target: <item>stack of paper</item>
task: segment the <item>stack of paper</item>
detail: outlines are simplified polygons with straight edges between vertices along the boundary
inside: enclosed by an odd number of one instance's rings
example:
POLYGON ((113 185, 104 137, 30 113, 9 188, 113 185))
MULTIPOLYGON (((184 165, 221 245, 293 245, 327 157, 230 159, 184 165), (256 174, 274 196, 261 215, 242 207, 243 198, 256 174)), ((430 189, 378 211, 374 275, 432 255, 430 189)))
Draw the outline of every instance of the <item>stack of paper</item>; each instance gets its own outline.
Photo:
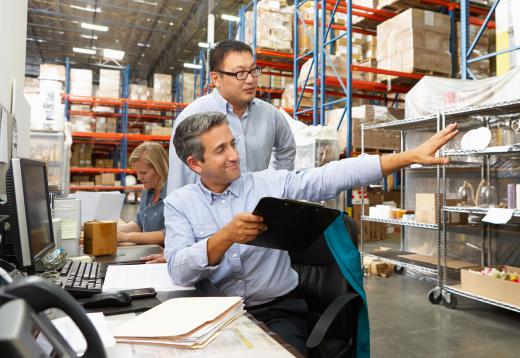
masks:
POLYGON ((134 318, 124 323, 115 329, 114 334, 117 342, 125 343, 166 345, 174 347, 187 348, 203 348, 219 334, 220 329, 226 326, 244 313, 244 306, 242 298, 238 297, 191 297, 187 298, 176 298, 169 300, 134 318))
POLYGON ((126 290, 153 287, 157 291, 169 291, 192 290, 193 286, 184 287, 173 284, 168 272, 167 263, 161 264, 149 264, 127 265, 109 265, 107 271, 102 289, 103 292, 115 290, 126 290))

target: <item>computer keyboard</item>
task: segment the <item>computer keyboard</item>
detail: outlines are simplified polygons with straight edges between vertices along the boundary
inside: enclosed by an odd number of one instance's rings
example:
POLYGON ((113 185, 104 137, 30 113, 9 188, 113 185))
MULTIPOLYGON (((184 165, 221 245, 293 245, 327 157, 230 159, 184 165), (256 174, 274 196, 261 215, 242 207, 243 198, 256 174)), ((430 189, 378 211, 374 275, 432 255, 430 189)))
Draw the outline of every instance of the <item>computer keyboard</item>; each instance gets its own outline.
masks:
POLYGON ((70 293, 73 297, 80 298, 88 297, 101 292, 106 273, 107 265, 95 262, 91 263, 79 262, 68 260, 63 267, 60 273, 60 277, 61 287, 70 293))

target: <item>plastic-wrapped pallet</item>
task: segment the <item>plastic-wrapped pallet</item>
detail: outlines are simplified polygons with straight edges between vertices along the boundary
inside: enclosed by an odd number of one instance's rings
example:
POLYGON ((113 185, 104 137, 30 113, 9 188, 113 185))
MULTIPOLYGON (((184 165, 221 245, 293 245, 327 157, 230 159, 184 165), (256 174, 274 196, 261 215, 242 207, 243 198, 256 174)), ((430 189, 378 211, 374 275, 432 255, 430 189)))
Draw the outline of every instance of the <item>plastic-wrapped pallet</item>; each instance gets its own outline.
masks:
MULTIPOLYGON (((260 0, 257 6, 257 23, 256 46, 260 48, 264 48, 287 52, 292 52, 292 43, 293 35, 292 28, 294 7, 283 6, 285 2, 281 4, 279 0, 260 0)), ((253 11, 248 11, 246 15, 245 43, 252 43, 253 19, 253 11)))
POLYGON ((65 80, 65 66, 61 65, 51 64, 41 64, 40 67, 40 74, 39 78, 42 80, 49 80, 60 81, 64 82, 65 80))
MULTIPOLYGON (((377 26, 377 59, 379 68, 405 72, 417 72, 447 75, 451 74, 451 55, 449 50, 450 22, 449 16, 424 10, 414 9, 409 9, 377 26)), ((382 76, 386 80, 389 76, 382 76)))
POLYGON ((101 69, 99 77, 99 86, 97 94, 98 97, 119 98, 120 94, 120 71, 115 70, 111 70, 101 69))
POLYGON ((440 110, 459 108, 475 105, 482 105, 491 104, 503 101, 518 99, 520 96, 518 89, 520 85, 520 67, 512 70, 504 75, 477 80, 465 80, 427 76, 423 77, 406 95, 405 100, 405 112, 406 118, 413 118, 432 114, 440 110))
POLYGON ((93 77, 92 70, 84 69, 74 69, 76 68, 70 70, 70 94, 76 96, 84 96, 91 97, 93 93, 92 88, 92 81, 93 77))
POLYGON ((145 85, 130 84, 129 89, 129 98, 132 100, 141 100, 145 101, 149 99, 150 95, 149 88, 145 85))
POLYGON ((195 90, 194 85, 195 87, 194 81, 195 83, 194 73, 192 72, 184 72, 181 74, 182 78, 182 84, 183 82, 182 91, 182 101, 186 103, 188 103, 194 100, 195 98, 195 90))
POLYGON ((172 87, 172 76, 167 74, 163 74, 155 73, 153 77, 153 101, 162 101, 171 102, 172 97, 171 93, 172 87))

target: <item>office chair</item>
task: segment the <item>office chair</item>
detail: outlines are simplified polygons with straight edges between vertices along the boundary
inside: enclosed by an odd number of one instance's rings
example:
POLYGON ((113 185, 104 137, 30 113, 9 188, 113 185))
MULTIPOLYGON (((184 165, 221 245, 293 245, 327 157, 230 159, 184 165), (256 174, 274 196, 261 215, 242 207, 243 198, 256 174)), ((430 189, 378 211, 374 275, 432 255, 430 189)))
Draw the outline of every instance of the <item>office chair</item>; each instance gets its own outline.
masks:
MULTIPOLYGON (((351 288, 343 276, 323 236, 322 237, 304 252, 290 252, 292 265, 299 276, 299 284, 297 290, 298 296, 306 301, 310 312, 310 324, 311 332, 306 343, 310 357, 350 357, 354 354, 358 313, 361 302, 359 295, 351 288)), ((344 219, 346 227, 357 248, 357 227, 355 221, 345 214, 344 219)))

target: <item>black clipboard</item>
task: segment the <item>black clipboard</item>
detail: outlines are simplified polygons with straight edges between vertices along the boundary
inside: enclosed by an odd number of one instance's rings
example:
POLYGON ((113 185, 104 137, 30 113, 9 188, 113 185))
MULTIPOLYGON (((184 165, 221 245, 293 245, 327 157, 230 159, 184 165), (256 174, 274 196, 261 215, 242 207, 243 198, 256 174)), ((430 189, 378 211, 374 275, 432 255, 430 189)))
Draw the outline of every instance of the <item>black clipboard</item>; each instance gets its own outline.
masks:
POLYGON ((259 202, 252 213, 263 217, 268 229, 257 237, 256 239, 247 243, 250 245, 295 252, 305 251, 315 240, 321 236, 326 229, 337 217, 341 212, 338 210, 327 208, 315 203, 304 202, 293 200, 264 197, 259 202))

